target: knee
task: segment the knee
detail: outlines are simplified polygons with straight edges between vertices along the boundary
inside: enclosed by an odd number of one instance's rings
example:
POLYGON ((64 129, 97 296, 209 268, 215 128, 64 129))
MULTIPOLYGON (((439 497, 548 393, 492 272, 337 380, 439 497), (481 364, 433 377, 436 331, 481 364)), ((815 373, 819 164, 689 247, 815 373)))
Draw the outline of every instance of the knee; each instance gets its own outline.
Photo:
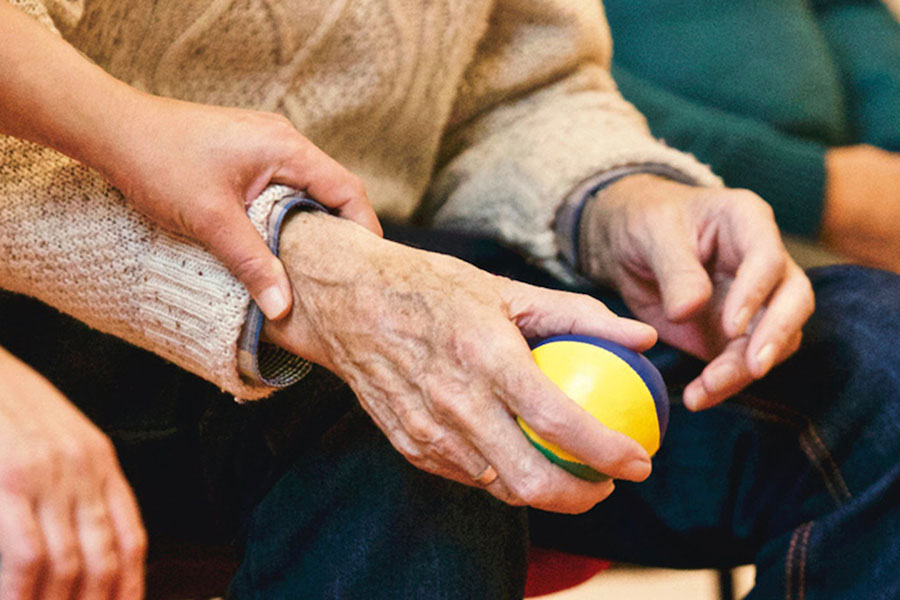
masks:
POLYGON ((900 277, 895 273, 852 265, 840 265, 810 270, 808 274, 816 294, 816 310, 806 327, 805 334, 808 342, 830 342, 877 359, 889 360, 900 357, 900 290, 900 277))

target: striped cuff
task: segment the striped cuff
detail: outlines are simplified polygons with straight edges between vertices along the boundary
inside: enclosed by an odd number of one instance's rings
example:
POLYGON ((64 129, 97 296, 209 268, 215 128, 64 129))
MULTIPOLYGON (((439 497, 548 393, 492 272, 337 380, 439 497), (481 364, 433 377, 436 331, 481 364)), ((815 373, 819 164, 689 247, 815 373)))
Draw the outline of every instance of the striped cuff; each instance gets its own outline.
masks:
POLYGON ((642 164, 626 165, 612 169, 588 179, 578 186, 565 199, 555 215, 554 227, 558 247, 562 256, 575 271, 580 273, 579 257, 580 231, 580 221, 588 201, 604 188, 625 177, 636 174, 650 174, 665 177, 677 182, 692 185, 697 184, 694 180, 680 171, 668 165, 660 163, 648 163, 642 164))
MULTIPOLYGON (((251 300, 247 318, 239 338, 238 357, 238 367, 240 375, 246 382, 280 388, 289 386, 304 378, 311 368, 311 363, 275 345, 260 341, 260 334, 265 317, 255 302, 251 300)), ((291 210, 313 210, 328 212, 323 206, 302 194, 286 196, 275 204, 269 219, 268 246, 277 257, 283 220, 291 210)))

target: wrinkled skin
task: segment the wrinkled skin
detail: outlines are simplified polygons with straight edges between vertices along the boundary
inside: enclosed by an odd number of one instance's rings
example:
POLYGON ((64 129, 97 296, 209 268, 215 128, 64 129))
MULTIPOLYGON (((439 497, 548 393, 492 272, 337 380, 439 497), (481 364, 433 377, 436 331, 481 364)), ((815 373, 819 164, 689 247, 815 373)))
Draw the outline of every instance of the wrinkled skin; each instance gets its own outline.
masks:
POLYGON ((802 327, 814 310, 814 298, 809 280, 784 249, 770 206, 756 195, 744 190, 695 188, 648 175, 634 175, 606 188, 588 207, 581 251, 582 266, 590 277, 614 285, 638 319, 654 326, 663 341, 709 362, 699 377, 684 389, 684 404, 695 410, 713 406, 747 386, 796 351, 802 339, 802 327))
POLYGON ((454 258, 418 250, 379 239, 355 224, 317 213, 292 216, 283 233, 281 250, 296 292, 295 309, 285 320, 267 324, 265 334, 273 341, 332 370, 352 387, 361 403, 397 449, 416 467, 470 485, 489 463, 500 475, 486 490, 506 502, 562 512, 585 512, 613 490, 612 482, 590 483, 576 478, 555 466, 531 446, 514 420, 520 414, 543 438, 555 442, 593 467, 616 478, 643 480, 650 472, 649 456, 635 441, 605 427, 570 400, 537 368, 524 338, 563 333, 577 333, 608 338, 640 351, 654 344, 657 334, 647 325, 615 316, 602 303, 585 296, 541 289, 490 275, 454 258))

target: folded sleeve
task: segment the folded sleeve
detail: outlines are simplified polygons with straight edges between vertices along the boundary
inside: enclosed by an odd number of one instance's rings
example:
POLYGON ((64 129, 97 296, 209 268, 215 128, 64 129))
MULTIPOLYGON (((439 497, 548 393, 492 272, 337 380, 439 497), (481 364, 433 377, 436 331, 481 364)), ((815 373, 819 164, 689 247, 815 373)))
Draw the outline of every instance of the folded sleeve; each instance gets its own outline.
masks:
POLYGON ((599 174, 628 165, 654 164, 667 166, 700 185, 719 185, 719 179, 692 157, 664 145, 652 137, 642 116, 621 97, 609 72, 609 31, 597 0, 545 0, 541 2, 498 2, 478 51, 462 83, 450 129, 445 139, 437 173, 424 205, 424 217, 443 227, 479 232, 500 239, 555 272, 566 271, 553 227, 557 211, 572 191, 599 174))

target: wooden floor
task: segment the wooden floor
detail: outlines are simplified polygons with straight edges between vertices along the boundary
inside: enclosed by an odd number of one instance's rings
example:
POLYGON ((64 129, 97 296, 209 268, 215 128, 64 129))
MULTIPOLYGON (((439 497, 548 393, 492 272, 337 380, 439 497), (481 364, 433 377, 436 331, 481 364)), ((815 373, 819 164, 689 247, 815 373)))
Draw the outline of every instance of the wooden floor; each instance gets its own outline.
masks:
MULTIPOLYGON (((718 600, 717 572, 711 571, 682 571, 615 566, 581 585, 566 591, 541 597, 541 600, 718 600)), ((743 598, 753 585, 754 571, 752 565, 735 570, 735 598, 743 598)))

